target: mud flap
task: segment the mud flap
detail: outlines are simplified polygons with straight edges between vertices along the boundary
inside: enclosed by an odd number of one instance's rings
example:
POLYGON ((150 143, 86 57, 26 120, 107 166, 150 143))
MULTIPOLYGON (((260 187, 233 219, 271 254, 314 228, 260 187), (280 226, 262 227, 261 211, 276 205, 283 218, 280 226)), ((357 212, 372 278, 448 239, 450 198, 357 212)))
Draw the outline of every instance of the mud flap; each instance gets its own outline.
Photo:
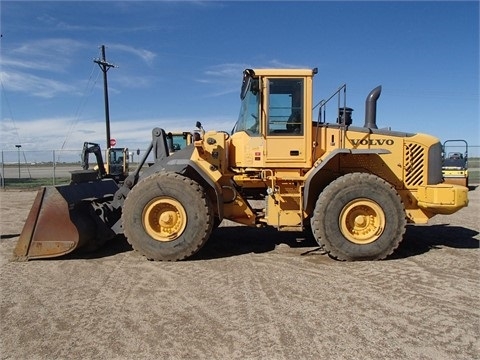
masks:
MULTIPOLYGON (((14 251, 14 259, 20 261, 38 258, 44 258, 55 257, 67 254, 78 248, 86 247, 94 248, 95 243, 102 243, 116 235, 109 227, 109 223, 105 211, 102 211, 102 206, 109 203, 118 189, 118 185, 110 179, 91 182, 79 183, 54 187, 44 187, 38 192, 14 251)), ((113 222, 115 216, 111 216, 113 222)))

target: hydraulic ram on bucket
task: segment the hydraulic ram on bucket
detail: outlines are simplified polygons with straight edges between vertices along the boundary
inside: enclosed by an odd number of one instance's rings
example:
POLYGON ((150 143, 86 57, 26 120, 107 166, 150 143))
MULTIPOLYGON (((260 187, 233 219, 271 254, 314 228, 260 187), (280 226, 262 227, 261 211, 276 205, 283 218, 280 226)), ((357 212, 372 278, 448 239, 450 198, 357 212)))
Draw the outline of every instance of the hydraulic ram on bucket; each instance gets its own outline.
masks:
POLYGON ((14 258, 19 261, 40 258, 46 258, 59 256, 69 253, 78 248, 95 248, 116 235, 111 226, 119 220, 121 211, 112 208, 109 204, 119 187, 111 178, 103 180, 51 187, 44 187, 38 192, 14 251, 14 258))

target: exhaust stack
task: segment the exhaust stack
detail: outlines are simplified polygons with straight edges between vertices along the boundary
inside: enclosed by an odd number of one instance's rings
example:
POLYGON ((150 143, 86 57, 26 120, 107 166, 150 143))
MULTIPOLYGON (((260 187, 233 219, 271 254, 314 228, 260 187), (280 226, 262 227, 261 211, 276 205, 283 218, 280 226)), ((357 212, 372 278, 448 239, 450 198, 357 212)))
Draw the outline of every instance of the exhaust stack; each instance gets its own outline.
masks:
POLYGON ((365 112, 365 122, 364 127, 369 128, 376 129, 378 128, 376 124, 376 107, 377 101, 381 93, 382 86, 377 86, 379 87, 374 88, 368 95, 366 99, 365 112))

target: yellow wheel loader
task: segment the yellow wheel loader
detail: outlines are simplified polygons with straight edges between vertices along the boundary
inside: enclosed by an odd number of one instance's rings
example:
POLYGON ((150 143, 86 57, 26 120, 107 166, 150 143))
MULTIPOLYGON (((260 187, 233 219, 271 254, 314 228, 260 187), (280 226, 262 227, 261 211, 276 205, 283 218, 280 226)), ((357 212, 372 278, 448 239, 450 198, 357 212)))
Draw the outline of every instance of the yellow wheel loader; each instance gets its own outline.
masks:
POLYGON ((149 148, 137 169, 127 177, 121 186, 109 179, 75 183, 65 186, 49 187, 39 191, 14 253, 19 260, 58 256, 82 248, 93 249, 119 234, 123 234, 134 249, 149 259, 173 261, 185 259, 196 253, 206 242, 215 226, 225 218, 251 227, 270 226, 282 231, 299 231, 308 228, 318 243, 331 257, 341 260, 379 260, 391 255, 401 242, 407 223, 425 223, 436 214, 451 214, 468 205, 468 188, 442 182, 442 146, 437 138, 427 135, 378 128, 376 124, 376 104, 381 92, 380 85, 367 95, 364 126, 353 125, 352 110, 346 106, 346 85, 342 86, 328 98, 314 105, 312 84, 316 69, 245 69, 240 93, 241 104, 239 117, 231 133, 220 131, 205 131, 199 122, 191 145, 171 154, 168 147, 167 134, 160 128, 153 129, 149 148), (152 152, 156 162, 150 166, 144 166, 148 154, 152 152))

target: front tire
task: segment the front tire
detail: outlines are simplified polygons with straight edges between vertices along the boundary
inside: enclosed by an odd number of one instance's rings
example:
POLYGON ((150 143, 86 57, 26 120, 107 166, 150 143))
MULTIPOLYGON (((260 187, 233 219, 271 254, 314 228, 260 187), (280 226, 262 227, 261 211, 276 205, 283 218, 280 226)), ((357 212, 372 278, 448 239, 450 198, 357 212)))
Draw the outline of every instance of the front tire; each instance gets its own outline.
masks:
POLYGON ((372 174, 360 173, 353 173, 342 176, 331 183, 322 191, 317 201, 311 221, 313 235, 321 247, 322 245, 329 255, 339 260, 376 260, 383 259, 392 253, 398 246, 402 240, 406 225, 406 215, 401 199, 393 187, 382 179, 372 174))
POLYGON ((122 214, 122 218, 125 236, 132 247, 150 260, 171 261, 182 260, 196 253, 205 243, 211 234, 213 223, 213 213, 211 203, 202 187, 193 180, 175 173, 161 172, 149 176, 138 183, 130 192, 125 201, 122 214))

